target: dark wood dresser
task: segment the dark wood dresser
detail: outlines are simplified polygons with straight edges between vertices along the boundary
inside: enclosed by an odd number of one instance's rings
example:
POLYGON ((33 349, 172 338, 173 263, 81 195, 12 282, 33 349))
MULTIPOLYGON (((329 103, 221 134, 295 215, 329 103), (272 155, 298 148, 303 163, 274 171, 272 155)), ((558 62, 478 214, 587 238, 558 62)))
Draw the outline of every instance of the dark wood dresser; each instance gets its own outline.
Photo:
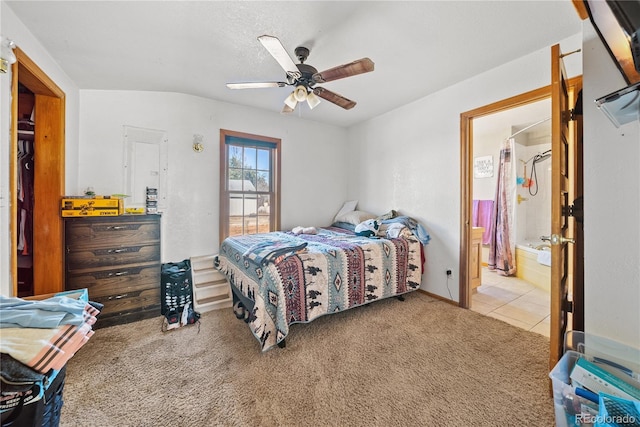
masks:
POLYGON ((91 300, 105 305, 95 326, 97 328, 125 323, 151 317, 160 316, 161 244, 161 215, 122 215, 110 217, 97 217, 65 218, 65 290, 87 288, 91 300))

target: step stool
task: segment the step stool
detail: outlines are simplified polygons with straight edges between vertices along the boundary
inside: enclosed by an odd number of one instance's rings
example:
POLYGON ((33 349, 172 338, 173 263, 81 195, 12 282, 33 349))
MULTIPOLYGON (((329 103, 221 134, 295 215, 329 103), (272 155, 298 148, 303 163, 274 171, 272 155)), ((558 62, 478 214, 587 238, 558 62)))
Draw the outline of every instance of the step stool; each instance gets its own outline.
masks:
POLYGON ((231 290, 225 276, 214 267, 215 254, 194 257, 190 258, 192 271, 194 298, 194 306, 195 310, 201 313, 213 310, 232 307, 233 303, 231 290))

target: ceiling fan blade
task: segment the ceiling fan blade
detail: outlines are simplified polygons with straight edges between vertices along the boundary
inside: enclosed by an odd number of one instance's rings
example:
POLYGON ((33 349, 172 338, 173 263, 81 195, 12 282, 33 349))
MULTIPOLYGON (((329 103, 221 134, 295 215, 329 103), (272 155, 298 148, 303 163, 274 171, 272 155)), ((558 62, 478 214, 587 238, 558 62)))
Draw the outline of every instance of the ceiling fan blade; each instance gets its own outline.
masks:
POLYGON ((231 89, 245 89, 260 88, 283 87, 287 85, 287 83, 281 82, 243 82, 239 83, 227 83, 226 86, 231 89))
POLYGON ((277 37, 266 35, 261 35, 258 39, 284 70, 288 75, 297 77, 301 76, 298 68, 277 37))
POLYGON ((374 69, 374 63, 368 58, 362 58, 364 59, 357 60, 347 64, 340 65, 324 71, 317 73, 312 76, 314 82, 319 83, 323 83, 356 75, 373 71, 374 69))
POLYGON ((336 93, 326 89, 322 87, 316 87, 313 91, 317 96, 337 105, 347 110, 353 108, 356 104, 356 102, 348 99, 336 93))

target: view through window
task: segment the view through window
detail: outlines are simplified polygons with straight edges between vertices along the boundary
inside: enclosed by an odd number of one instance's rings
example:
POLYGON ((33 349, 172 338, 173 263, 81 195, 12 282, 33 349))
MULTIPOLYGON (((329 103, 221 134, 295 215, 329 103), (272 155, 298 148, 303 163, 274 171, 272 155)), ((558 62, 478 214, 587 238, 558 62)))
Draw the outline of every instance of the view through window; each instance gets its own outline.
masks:
POLYGON ((221 239, 236 235, 261 233, 273 231, 279 228, 279 176, 280 140, 273 138, 242 133, 225 130, 221 130, 221 231, 221 239))

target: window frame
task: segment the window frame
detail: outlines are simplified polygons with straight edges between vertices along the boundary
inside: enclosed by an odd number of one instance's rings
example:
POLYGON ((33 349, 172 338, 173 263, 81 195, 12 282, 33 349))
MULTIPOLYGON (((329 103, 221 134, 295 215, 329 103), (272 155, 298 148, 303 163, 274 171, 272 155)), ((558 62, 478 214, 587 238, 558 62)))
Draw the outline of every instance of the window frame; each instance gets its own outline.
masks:
POLYGON ((270 209, 269 214, 271 231, 275 231, 280 229, 280 213, 281 171, 280 167, 281 163, 281 139, 259 135, 240 132, 224 129, 220 129, 220 193, 219 229, 220 243, 228 236, 230 213, 229 197, 231 192, 227 187, 229 171, 228 145, 238 145, 237 143, 229 144, 227 140, 231 138, 236 139, 247 140, 246 147, 252 147, 251 141, 255 142, 257 146, 267 143, 276 147, 270 148, 272 155, 271 176, 270 209))

